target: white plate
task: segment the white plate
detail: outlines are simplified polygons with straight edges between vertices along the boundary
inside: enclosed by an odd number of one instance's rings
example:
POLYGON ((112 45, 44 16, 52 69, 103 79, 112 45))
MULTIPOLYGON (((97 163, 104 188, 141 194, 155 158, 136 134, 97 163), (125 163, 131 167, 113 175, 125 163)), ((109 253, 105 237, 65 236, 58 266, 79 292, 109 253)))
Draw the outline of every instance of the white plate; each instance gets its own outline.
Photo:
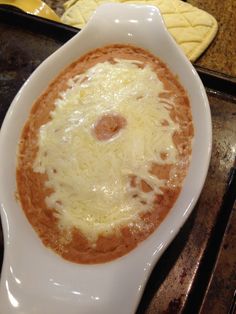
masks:
POLYGON ((0 313, 55 314, 86 314, 123 314, 134 313, 137 306, 150 273, 155 264, 188 217, 199 196, 208 170, 211 148, 211 118, 209 106, 204 88, 195 70, 166 30, 159 11, 155 7, 147 6, 116 4, 107 4, 98 8, 88 24, 83 30, 41 64, 21 89, 15 98, 7 114, 1 130, 0 143, 0 188, 1 214, 3 226, 5 250, 0 289, 0 313), (173 208, 159 228, 146 240, 127 255, 108 263, 97 265, 84 265, 74 264, 64 260, 45 247, 30 225, 15 198, 16 185, 15 174, 17 143, 24 123, 28 115, 33 102, 41 93, 60 70, 86 52, 91 49, 111 43, 130 43, 147 49, 161 58, 179 78, 189 95, 191 103, 195 130, 191 165, 180 196, 173 208))

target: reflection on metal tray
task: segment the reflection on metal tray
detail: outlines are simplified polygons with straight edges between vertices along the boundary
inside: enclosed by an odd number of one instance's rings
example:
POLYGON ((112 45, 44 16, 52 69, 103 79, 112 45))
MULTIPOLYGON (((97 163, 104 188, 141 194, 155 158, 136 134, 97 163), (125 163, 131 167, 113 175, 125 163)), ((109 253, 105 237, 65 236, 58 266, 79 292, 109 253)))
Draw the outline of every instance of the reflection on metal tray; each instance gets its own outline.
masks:
MULTIPOLYGON (((235 223, 235 214, 232 210, 236 192, 233 188, 225 194, 225 189, 230 169, 233 165, 236 148, 236 79, 197 67, 199 73, 206 88, 211 108, 213 124, 213 149, 210 167, 205 185, 195 209, 177 236, 157 264, 152 273, 139 306, 137 313, 167 313, 214 313, 226 314, 233 306, 233 291, 236 284, 235 271, 235 240, 236 234, 235 223), (223 265, 223 271, 219 271, 219 265, 223 265), (213 267, 216 260, 216 268, 213 267)), ((0 15, 0 115, 0 126, 12 100, 23 83, 37 66, 48 56, 79 31, 74 28, 18 12, 14 12, 6 8, 0 8, 0 15)), ((3 243, 2 236, 0 232, 0 253, 2 259, 3 253, 3 243)), ((235 177, 230 179, 235 181, 235 177)))

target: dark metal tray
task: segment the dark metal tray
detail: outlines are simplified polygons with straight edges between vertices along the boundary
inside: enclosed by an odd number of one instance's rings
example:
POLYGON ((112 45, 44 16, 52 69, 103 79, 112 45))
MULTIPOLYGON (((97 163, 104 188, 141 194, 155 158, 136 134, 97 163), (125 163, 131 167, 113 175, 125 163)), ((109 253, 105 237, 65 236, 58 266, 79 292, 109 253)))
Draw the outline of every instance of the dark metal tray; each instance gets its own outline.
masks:
MULTIPOLYGON (((236 217, 234 204, 236 191, 236 178, 231 174, 231 185, 228 181, 230 170, 233 165, 236 151, 236 79, 219 73, 196 67, 206 89, 210 104, 213 124, 213 148, 210 166, 205 184, 197 205, 175 239, 158 262, 151 275, 136 314, 146 313, 150 314, 155 313, 189 313, 234 314, 234 291, 236 283, 236 217), (235 182, 235 188, 232 187, 235 182)), ((48 56, 79 31, 78 29, 4 8, 0 8, 0 127, 8 108, 16 93, 35 68, 48 56)), ((2 232, 0 236, 0 265, 3 254, 3 245, 2 232)))

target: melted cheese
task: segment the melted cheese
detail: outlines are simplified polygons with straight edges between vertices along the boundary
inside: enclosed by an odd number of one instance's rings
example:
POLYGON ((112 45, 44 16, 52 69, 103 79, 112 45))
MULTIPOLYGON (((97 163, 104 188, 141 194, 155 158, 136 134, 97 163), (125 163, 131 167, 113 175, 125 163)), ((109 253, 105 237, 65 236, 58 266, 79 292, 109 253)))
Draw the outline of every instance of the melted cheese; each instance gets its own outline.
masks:
POLYGON ((121 60, 117 59, 115 65, 107 62, 97 64, 84 73, 73 78, 68 81, 68 89, 62 93, 55 103, 55 108, 51 115, 51 120, 40 128, 38 144, 39 148, 34 165, 34 172, 47 173, 48 179, 46 185, 55 191, 46 200, 47 206, 56 209, 60 224, 64 228, 77 227, 90 241, 96 241, 98 235, 111 232, 118 226, 130 224, 142 224, 139 214, 150 209, 155 194, 162 193, 160 188, 166 182, 150 174, 150 166, 153 162, 164 163, 176 163, 177 152, 172 140, 173 133, 178 127, 169 116, 169 112, 159 98, 159 93, 163 91, 163 84, 148 64, 143 68, 138 67, 139 62, 134 60, 121 60), (108 141, 98 141, 92 131, 97 121, 105 114, 118 114, 125 118, 128 124, 108 141), (139 180, 145 180, 154 190, 148 193, 141 192, 139 186, 131 188, 130 181, 131 174, 137 176, 139 180), (160 157, 160 152, 168 153, 165 162, 160 157), (163 120, 168 121, 168 126, 161 125, 163 120), (140 193, 138 198, 132 197, 136 193, 140 193))

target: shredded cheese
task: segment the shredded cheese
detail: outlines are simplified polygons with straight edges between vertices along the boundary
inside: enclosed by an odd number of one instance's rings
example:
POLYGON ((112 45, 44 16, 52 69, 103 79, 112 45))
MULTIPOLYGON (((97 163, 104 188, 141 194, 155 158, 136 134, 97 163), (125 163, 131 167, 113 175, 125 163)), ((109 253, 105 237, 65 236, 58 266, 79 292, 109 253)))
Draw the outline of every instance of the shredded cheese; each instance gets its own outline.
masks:
POLYGON ((34 172, 47 173, 48 179, 46 185, 55 191, 46 199, 47 206, 56 209, 61 227, 65 228, 76 227, 91 241, 96 241, 98 235, 111 232, 118 226, 130 224, 141 224, 140 213, 150 210, 154 195, 162 193, 160 188, 166 182, 150 174, 150 166, 153 162, 164 163, 176 163, 177 152, 172 139, 173 132, 178 129, 178 125, 170 118, 169 111, 158 96, 164 89, 162 83, 149 65, 142 68, 137 65, 141 62, 134 60, 115 59, 116 63, 103 62, 95 65, 82 74, 76 76, 68 81, 68 89, 62 93, 55 103, 55 108, 51 113, 51 120, 40 128, 38 144, 39 149, 34 165, 34 172), (93 129, 99 119, 106 114, 118 114, 125 118, 128 123, 115 136, 106 141, 100 141, 94 136, 93 129), (148 193, 141 192, 139 186, 133 188, 130 184, 130 175, 135 175, 139 180, 144 180, 152 187, 152 191, 148 193), (167 160, 163 160, 160 156, 161 151, 167 154, 167 160), (168 121, 168 125, 163 125, 162 120, 168 121), (133 197, 135 193, 139 193, 139 198, 133 197))

